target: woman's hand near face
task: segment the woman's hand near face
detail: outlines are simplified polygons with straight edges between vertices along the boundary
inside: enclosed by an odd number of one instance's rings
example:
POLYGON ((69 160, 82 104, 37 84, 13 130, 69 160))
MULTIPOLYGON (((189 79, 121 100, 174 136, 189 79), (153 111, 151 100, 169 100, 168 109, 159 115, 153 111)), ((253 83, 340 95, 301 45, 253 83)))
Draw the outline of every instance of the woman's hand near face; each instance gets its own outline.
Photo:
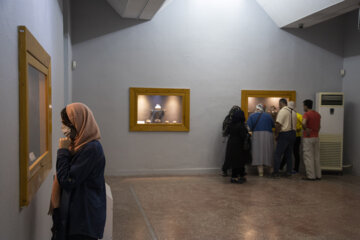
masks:
POLYGON ((69 149, 70 143, 71 145, 71 140, 67 137, 63 138, 60 138, 59 141, 59 149, 69 149))

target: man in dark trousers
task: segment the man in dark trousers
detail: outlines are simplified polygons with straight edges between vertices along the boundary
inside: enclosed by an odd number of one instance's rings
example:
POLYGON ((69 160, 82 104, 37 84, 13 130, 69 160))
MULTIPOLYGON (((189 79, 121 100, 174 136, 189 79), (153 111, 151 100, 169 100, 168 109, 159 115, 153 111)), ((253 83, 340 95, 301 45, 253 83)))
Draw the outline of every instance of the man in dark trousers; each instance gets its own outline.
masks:
POLYGON ((280 99, 279 104, 280 111, 278 112, 275 125, 276 129, 276 134, 277 144, 275 153, 274 164, 274 171, 272 175, 273 178, 280 178, 279 171, 281 160, 282 154, 286 160, 286 167, 287 165, 286 173, 283 175, 290 178, 292 170, 292 154, 295 141, 296 137, 296 127, 297 119, 296 112, 292 109, 287 106, 287 99, 280 99))

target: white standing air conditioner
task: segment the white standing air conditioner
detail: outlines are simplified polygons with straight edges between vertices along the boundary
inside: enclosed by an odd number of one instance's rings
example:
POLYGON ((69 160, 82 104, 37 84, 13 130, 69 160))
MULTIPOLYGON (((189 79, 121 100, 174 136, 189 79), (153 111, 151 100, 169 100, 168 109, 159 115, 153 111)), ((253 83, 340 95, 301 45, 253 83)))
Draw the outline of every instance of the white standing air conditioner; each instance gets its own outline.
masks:
POLYGON ((319 133, 320 149, 320 158, 321 166, 322 170, 334 171, 338 171, 342 172, 343 168, 343 139, 344 117, 344 97, 343 93, 335 93, 321 92, 316 94, 316 111, 318 111, 321 116, 321 128, 319 133))

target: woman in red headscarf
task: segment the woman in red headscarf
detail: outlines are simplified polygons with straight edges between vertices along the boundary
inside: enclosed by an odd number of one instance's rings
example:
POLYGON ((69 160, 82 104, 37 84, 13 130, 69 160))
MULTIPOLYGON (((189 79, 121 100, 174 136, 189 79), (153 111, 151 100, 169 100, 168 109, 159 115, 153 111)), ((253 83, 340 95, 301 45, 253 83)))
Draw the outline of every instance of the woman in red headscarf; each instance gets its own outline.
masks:
POLYGON ((104 172, 105 164, 105 158, 102 147, 99 141, 100 137, 100 132, 92 112, 85 104, 79 103, 72 103, 61 111, 62 128, 65 138, 60 138, 56 166, 56 174, 54 180, 51 199, 51 207, 50 211, 53 216, 54 225, 52 230, 53 234, 53 240, 74 240, 76 239, 87 240, 102 239, 106 216, 106 198, 104 172))

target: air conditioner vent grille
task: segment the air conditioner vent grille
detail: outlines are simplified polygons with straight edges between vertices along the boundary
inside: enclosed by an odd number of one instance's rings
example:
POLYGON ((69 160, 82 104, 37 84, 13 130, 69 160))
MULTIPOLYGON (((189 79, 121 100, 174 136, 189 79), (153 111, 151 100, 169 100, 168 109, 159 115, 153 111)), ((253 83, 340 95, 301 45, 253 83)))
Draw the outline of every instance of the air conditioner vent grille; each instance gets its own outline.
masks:
POLYGON ((321 166, 323 170, 342 170, 342 152, 343 154, 342 147, 342 140, 341 136, 327 135, 329 136, 321 136, 320 139, 320 158, 321 166))
POLYGON ((337 106, 335 105, 342 106, 343 104, 343 95, 339 94, 340 95, 336 95, 332 94, 326 95, 325 94, 321 96, 321 105, 325 106, 328 105, 332 105, 337 106))

